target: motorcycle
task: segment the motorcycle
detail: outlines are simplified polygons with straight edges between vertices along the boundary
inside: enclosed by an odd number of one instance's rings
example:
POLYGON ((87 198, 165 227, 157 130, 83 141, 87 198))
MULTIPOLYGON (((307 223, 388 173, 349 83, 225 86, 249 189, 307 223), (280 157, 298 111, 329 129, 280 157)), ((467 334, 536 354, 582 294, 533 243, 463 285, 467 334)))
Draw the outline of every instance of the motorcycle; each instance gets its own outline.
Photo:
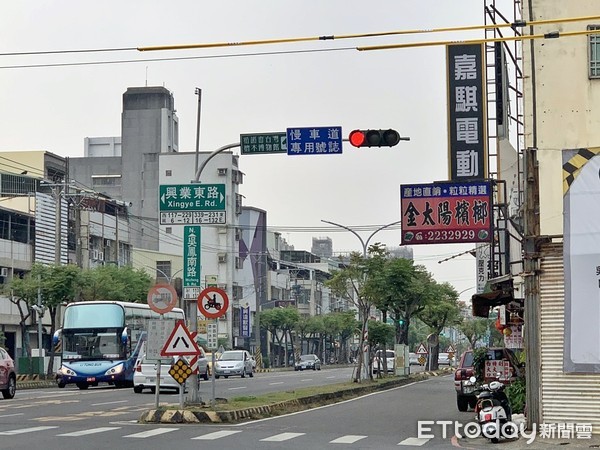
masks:
MULTIPOLYGON (((488 384, 483 384, 478 391, 477 402, 475 407, 476 419, 480 426, 483 435, 493 443, 497 443, 500 438, 513 438, 517 436, 517 427, 512 421, 512 412, 508 398, 504 391, 505 385, 497 381, 493 381, 488 384)), ((469 381, 474 384, 476 380, 474 376, 469 381)))

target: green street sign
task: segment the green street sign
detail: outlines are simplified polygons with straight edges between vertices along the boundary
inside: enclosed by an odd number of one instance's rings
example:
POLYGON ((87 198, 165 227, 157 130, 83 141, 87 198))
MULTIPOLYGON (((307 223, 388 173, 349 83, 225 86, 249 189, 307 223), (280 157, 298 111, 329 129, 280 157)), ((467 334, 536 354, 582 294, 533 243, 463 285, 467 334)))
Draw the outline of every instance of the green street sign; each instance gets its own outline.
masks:
POLYGON ((201 268, 200 264, 201 258, 201 226, 184 226, 184 233, 183 260, 184 261, 183 286, 186 287, 200 286, 200 274, 201 268))
POLYGON ((281 153, 287 153, 287 136, 285 132, 276 132, 272 133, 240 134, 241 155, 258 154, 281 153))
POLYGON ((159 185, 159 216, 161 225, 180 224, 226 224, 225 201, 225 184, 187 184, 183 185, 159 185))

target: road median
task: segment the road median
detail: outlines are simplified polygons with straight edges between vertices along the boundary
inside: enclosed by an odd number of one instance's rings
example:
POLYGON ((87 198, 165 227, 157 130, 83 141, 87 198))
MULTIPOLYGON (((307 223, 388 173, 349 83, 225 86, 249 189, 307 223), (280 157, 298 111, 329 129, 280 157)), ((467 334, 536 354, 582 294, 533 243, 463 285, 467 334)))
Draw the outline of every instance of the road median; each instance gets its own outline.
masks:
POLYGON ((275 396, 245 397, 235 398, 230 402, 221 400, 212 407, 206 404, 196 405, 187 405, 181 410, 178 405, 168 405, 147 411, 141 415, 139 422, 144 423, 235 423, 247 420, 255 420, 289 413, 343 401, 373 392, 385 390, 415 382, 424 380, 432 376, 446 375, 449 371, 443 370, 415 374, 404 377, 388 377, 360 383, 346 383, 339 385, 322 386, 323 392, 310 393, 301 390, 280 392, 280 397, 291 397, 285 400, 274 402, 275 396), (248 407, 242 407, 245 398, 253 404, 248 407))

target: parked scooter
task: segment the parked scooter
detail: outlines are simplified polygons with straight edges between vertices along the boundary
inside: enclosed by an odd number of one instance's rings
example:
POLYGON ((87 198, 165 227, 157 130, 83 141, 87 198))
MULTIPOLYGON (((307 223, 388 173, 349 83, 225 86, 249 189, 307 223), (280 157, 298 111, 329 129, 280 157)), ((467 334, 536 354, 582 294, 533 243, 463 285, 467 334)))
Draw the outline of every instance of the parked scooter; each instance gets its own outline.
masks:
MULTIPOLYGON (((493 443, 497 443, 500 438, 512 438, 517 436, 517 427, 512 421, 512 412, 508 398, 504 391, 505 385, 497 381, 490 382, 492 383, 482 385, 479 391, 478 398, 475 408, 476 418, 481 427, 483 436, 487 437, 493 443)), ((475 377, 471 377, 470 382, 475 383, 475 377)))

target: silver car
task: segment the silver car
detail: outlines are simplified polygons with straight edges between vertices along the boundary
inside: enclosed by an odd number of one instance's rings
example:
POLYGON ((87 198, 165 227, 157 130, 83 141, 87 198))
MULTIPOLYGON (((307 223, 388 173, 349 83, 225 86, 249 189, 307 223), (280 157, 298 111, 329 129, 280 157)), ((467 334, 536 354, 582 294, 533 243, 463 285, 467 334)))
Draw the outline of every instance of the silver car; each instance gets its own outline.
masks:
POLYGON ((295 363, 294 367, 295 371, 308 369, 317 370, 321 370, 321 362, 319 358, 314 354, 307 354, 305 355, 301 355, 296 363, 295 363))
MULTIPOLYGON (((133 380, 134 385, 133 389, 135 393, 141 393, 144 389, 148 389, 154 393, 156 389, 156 383, 157 361, 147 359, 143 352, 136 362, 133 380)), ((179 389, 180 385, 169 373, 170 367, 170 363, 162 363, 160 377, 160 389, 179 389)), ((206 357, 204 351, 200 347, 201 353, 198 359, 199 379, 208 380, 208 366, 206 357)))
POLYGON ((243 379, 247 375, 254 377, 254 369, 251 356, 247 350, 229 350, 222 353, 219 358, 215 363, 215 377, 217 380, 221 376, 227 378, 232 375, 240 375, 243 379))

